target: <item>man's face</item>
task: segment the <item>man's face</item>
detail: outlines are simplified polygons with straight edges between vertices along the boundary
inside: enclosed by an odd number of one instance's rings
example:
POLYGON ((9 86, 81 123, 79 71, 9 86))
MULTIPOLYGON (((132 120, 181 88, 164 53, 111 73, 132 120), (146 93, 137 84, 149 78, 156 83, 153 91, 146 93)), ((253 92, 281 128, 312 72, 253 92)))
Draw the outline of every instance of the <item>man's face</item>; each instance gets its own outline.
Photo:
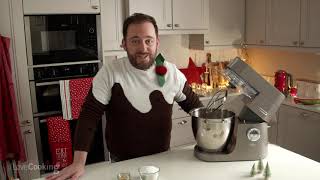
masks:
POLYGON ((156 34, 155 29, 152 23, 148 22, 142 22, 144 23, 134 24, 130 24, 127 31, 127 36, 122 42, 122 46, 127 52, 128 57, 130 62, 134 67, 138 69, 145 70, 151 67, 152 64, 154 63, 156 54, 157 54, 157 50, 159 46, 159 40, 156 34))

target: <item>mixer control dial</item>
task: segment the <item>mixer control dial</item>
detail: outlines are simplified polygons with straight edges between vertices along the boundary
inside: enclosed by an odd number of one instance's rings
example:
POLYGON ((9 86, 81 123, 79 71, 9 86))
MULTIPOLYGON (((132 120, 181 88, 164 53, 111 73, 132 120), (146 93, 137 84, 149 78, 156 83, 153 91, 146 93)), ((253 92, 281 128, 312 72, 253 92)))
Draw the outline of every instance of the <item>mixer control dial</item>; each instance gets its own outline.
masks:
POLYGON ((259 129, 255 128, 250 128, 247 132, 247 136, 249 140, 250 141, 255 142, 259 140, 261 136, 261 133, 259 129))

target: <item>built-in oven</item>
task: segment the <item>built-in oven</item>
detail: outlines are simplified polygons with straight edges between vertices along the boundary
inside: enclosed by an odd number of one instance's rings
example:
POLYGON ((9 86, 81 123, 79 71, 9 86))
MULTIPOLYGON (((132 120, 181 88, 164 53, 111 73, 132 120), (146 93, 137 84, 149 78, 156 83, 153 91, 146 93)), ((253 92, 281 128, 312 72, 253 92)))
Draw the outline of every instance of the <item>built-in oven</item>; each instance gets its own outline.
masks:
MULTIPOLYGON (((62 110, 59 80, 69 80, 77 78, 93 77, 98 71, 102 64, 101 48, 99 34, 100 25, 99 20, 99 15, 85 14, 79 15, 47 15, 25 16, 25 31, 27 47, 28 67, 29 82, 32 105, 33 116, 38 153, 39 164, 50 165, 51 161, 50 154, 50 150, 48 140, 48 131, 46 121, 48 117, 55 116, 62 116, 62 110)), ((91 149, 88 155, 87 163, 92 163, 106 160, 108 152, 104 140, 104 130, 105 118, 103 118, 97 129, 91 149)), ((73 141, 73 134, 78 120, 69 121, 71 135, 73 141)), ((44 170, 40 173, 47 173, 48 171, 44 170)))
POLYGON ((33 67, 29 68, 29 79, 32 104, 34 117, 51 115, 54 114, 61 113, 61 108, 60 89, 59 80, 68 80, 78 78, 92 77, 96 74, 99 69, 99 62, 90 62, 92 63, 81 64, 63 65, 55 66, 39 67, 35 68, 33 67))
MULTIPOLYGON (((60 93, 60 80, 70 80, 80 78, 93 77, 99 69, 100 63, 89 63, 85 64, 67 65, 34 68, 29 68, 29 77, 30 89, 33 113, 36 138, 38 153, 38 157, 40 164, 51 165, 52 161, 50 152, 50 148, 48 140, 48 133, 47 118, 54 116, 62 116, 62 109, 60 93)), ((105 144, 104 137, 105 117, 102 117, 94 136, 94 141, 87 157, 87 163, 94 163, 107 160, 108 154, 105 144)), ((69 121, 71 136, 73 142, 73 137, 78 119, 74 119, 69 121)), ((45 173, 52 171, 52 169, 44 169, 40 172, 45 173)))

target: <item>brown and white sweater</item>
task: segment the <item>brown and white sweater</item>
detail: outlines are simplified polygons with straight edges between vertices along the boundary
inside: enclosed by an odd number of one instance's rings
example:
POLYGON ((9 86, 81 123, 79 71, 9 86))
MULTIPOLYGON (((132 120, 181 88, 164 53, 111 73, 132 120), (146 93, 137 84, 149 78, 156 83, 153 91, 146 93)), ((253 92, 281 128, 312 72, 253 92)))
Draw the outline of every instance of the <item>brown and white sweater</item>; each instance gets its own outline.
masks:
MULTIPOLYGON (((148 70, 140 70, 133 67, 127 58, 123 58, 104 65, 95 77, 93 81, 93 86, 88 95, 82 108, 75 136, 75 150, 89 151, 94 132, 103 112, 106 111, 107 118, 106 133, 107 146, 110 152, 120 160, 124 160, 165 151, 169 149, 170 143, 172 124, 172 118, 171 120, 173 102, 176 101, 187 113, 193 108, 202 106, 197 95, 193 93, 187 82, 183 74, 177 69, 175 65, 166 61, 164 63, 168 71, 165 75, 165 84, 161 88, 158 84, 157 77, 155 71, 155 65, 151 66, 148 70)), ((196 123, 193 121, 193 130, 196 123)))

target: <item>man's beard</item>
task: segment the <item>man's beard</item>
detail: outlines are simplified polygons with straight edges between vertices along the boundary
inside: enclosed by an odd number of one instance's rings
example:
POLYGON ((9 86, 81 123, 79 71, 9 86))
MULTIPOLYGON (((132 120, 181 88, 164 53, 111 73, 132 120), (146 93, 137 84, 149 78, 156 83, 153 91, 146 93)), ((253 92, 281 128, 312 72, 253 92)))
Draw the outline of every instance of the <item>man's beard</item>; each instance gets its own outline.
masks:
POLYGON ((138 69, 142 70, 146 70, 150 68, 154 63, 155 59, 155 55, 158 53, 156 51, 154 54, 146 53, 137 53, 134 55, 130 55, 132 54, 127 53, 129 61, 130 61, 131 65, 138 69), (149 61, 146 63, 139 63, 139 61, 137 59, 136 55, 140 55, 138 54, 143 55, 148 55, 149 57, 149 61))

